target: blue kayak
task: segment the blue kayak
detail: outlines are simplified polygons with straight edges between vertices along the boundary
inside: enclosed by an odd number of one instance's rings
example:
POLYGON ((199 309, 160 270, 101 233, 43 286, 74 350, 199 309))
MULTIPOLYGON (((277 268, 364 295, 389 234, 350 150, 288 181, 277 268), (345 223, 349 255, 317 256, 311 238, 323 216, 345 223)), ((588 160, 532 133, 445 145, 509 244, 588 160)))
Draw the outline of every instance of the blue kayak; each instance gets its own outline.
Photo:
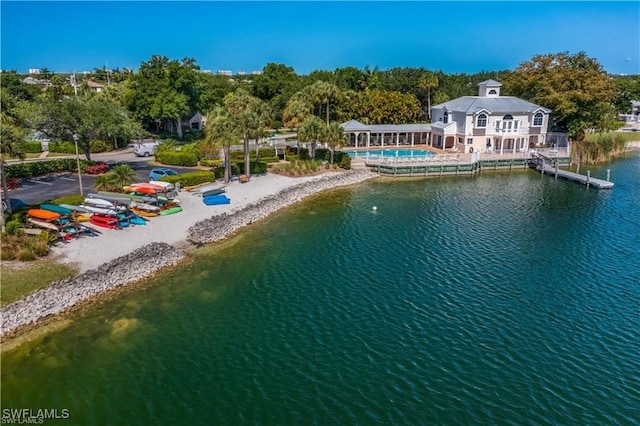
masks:
POLYGON ((221 195, 215 195, 203 197, 203 202, 207 205, 217 205, 230 204, 230 199, 225 195, 219 194, 221 195))

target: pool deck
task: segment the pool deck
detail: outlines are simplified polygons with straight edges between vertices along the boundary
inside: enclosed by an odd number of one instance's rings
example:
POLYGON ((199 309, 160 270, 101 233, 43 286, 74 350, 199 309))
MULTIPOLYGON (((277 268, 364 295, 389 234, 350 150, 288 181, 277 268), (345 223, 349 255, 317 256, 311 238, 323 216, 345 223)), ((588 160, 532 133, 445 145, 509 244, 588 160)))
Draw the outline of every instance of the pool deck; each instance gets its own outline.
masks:
MULTIPOLYGON (((493 152, 471 153, 458 153, 426 146, 416 146, 412 147, 402 146, 368 148, 371 150, 427 150, 437 155, 426 157, 358 157, 352 158, 352 168, 368 168, 375 172, 396 177, 407 176, 435 176, 469 174, 473 174, 486 169, 494 170, 501 169, 530 168, 532 155, 543 152, 546 157, 556 160, 561 165, 568 165, 571 157, 563 150, 541 149, 522 152, 510 152, 501 154, 493 152)), ((363 152, 367 149, 349 150, 363 152)))

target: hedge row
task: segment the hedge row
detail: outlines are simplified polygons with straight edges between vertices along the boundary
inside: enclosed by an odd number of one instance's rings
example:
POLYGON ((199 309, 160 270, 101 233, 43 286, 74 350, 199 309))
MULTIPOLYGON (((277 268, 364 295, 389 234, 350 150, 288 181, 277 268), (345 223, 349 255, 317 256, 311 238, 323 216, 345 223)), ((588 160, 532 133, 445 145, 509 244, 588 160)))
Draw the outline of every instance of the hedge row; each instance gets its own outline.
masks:
POLYGON ((157 161, 163 164, 170 165, 190 167, 196 166, 198 161, 196 154, 194 152, 172 151, 161 151, 154 154, 157 161))
POLYGON ((24 152, 27 153, 41 153, 42 151, 42 145, 40 142, 36 141, 28 141, 24 143, 22 147, 24 152))
MULTIPOLYGON (((76 159, 55 159, 55 160, 27 162, 9 165, 5 169, 7 178, 15 177, 18 178, 29 178, 46 175, 51 173, 70 172, 77 172, 77 163, 76 159)), ((96 161, 91 161, 81 160, 81 171, 85 174, 87 165, 95 165, 96 161)))
POLYGON ((183 186, 192 186, 208 182, 213 182, 215 179, 213 171, 196 171, 172 176, 167 176, 160 178, 161 181, 173 183, 174 184, 179 182, 183 186))
MULTIPOLYGON (((276 157, 276 153, 275 148, 260 148, 258 151, 261 161, 263 157, 276 157)), ((230 154, 231 160, 244 160, 244 151, 231 151, 230 154)), ((255 159, 255 150, 250 150, 250 157, 255 159)))
MULTIPOLYGON (((344 169, 350 169, 351 165, 351 157, 347 153, 340 151, 336 151, 334 154, 334 164, 335 164, 344 169)), ((286 151, 286 156, 289 161, 298 158, 301 160, 310 160, 309 149, 303 148, 300 149, 300 155, 297 157, 297 147, 288 147, 286 151)), ((316 151, 315 159, 322 161, 330 161, 331 157, 331 151, 323 148, 318 148, 316 151)))
MULTIPOLYGON (((48 146, 49 152, 57 153, 76 154, 75 143, 62 141, 63 142, 56 141, 52 141, 54 142, 49 142, 48 146)), ((113 145, 106 142, 99 140, 90 142, 90 153, 97 153, 106 152, 113 149, 113 145)), ((83 151, 80 147, 78 151, 83 151)))

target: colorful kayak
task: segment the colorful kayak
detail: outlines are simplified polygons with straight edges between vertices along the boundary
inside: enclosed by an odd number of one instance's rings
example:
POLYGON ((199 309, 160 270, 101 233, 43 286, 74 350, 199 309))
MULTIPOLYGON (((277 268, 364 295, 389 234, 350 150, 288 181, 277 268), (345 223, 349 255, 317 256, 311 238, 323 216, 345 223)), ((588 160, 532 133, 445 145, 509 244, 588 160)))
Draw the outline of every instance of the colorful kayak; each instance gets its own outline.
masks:
POLYGON ((84 199, 84 205, 87 206, 87 205, 104 208, 109 208, 113 209, 114 208, 114 204, 110 201, 98 198, 90 198, 88 197, 84 199))
POLYGON ((103 194, 89 193, 86 197, 93 199, 102 199, 110 202, 115 205, 129 205, 133 201, 129 198, 122 195, 116 196, 103 194))
POLYGON ((169 208, 168 208, 161 211, 160 212, 159 214, 162 216, 170 215, 176 213, 181 212, 183 207, 177 206, 169 208))
POLYGON ((166 190, 171 190, 175 189, 175 188, 174 184, 168 182, 158 181, 150 181, 149 184, 150 184, 162 187, 166 190))
POLYGON ((38 219, 31 217, 29 217, 25 220, 29 223, 40 228, 42 228, 54 231, 58 231, 59 227, 53 223, 49 222, 45 220, 38 219))
POLYGON ((133 212, 137 215, 143 217, 157 217, 160 213, 159 209, 156 211, 151 211, 138 209, 137 207, 132 207, 132 212, 133 212))
POLYGON ((52 220, 60 218, 61 216, 59 213, 53 212, 49 210, 41 209, 30 209, 27 211, 27 215, 33 218, 44 220, 52 220))
POLYGON ((94 214, 92 217, 90 222, 95 225, 111 229, 115 229, 120 228, 124 226, 128 226, 128 221, 119 221, 118 217, 108 215, 94 214))
POLYGON ((73 212, 69 209, 61 206, 60 205, 50 204, 40 204, 40 209, 48 210, 59 214, 62 216, 71 216, 73 212))
POLYGON ((86 208, 82 206, 66 204, 60 204, 60 206, 76 212, 83 213, 92 213, 91 211, 86 208))
POLYGON ((207 205, 219 205, 230 204, 230 199, 225 195, 220 194, 222 195, 215 195, 204 197, 203 198, 203 202, 207 205))
POLYGON ((144 218, 132 213, 129 218, 129 222, 132 224, 137 225, 146 225, 146 221, 144 218))

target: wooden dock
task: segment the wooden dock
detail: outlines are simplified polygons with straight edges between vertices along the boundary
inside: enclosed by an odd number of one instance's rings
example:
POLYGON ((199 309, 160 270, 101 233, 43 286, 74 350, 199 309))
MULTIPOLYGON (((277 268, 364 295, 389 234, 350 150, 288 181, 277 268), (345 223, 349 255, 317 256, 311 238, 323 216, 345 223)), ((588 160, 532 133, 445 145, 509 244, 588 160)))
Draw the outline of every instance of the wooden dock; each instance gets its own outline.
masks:
POLYGON ((548 174, 559 177, 589 186, 592 186, 599 189, 608 189, 613 188, 614 183, 609 181, 591 177, 589 172, 585 175, 580 174, 568 171, 569 170, 560 169, 557 162, 553 161, 553 159, 538 153, 533 155, 532 156, 532 160, 536 166, 536 170, 540 171, 543 174, 548 174))
POLYGON ((556 177, 560 177, 579 183, 594 187, 600 189, 608 189, 613 188, 614 184, 613 182, 591 177, 590 175, 584 175, 572 172, 545 164, 541 164, 536 167, 537 170, 544 174, 549 174, 556 177))

